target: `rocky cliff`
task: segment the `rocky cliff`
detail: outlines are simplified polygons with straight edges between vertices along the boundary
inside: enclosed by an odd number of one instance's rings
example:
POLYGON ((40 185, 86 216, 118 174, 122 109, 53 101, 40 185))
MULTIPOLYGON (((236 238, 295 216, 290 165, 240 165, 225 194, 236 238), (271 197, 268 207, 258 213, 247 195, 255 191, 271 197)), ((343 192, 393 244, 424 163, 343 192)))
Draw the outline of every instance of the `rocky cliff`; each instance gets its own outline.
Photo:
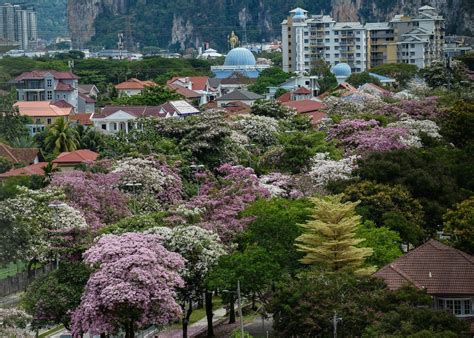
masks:
POLYGON ((182 1, 154 0, 68 0, 68 14, 69 26, 75 46, 90 44, 101 46, 112 47, 116 44, 117 33, 124 33, 127 47, 132 49, 137 42, 142 46, 152 46, 169 47, 173 49, 182 49, 189 46, 197 46, 204 42, 209 42, 216 47, 225 48, 227 36, 233 29, 240 37, 249 41, 259 41, 277 38, 280 34, 280 23, 287 16, 290 9, 296 6, 301 6, 313 13, 330 13, 339 21, 381 21, 389 19, 395 14, 403 13, 409 15, 415 14, 417 9, 426 3, 438 9, 445 18, 448 33, 469 34, 474 31, 474 20, 472 0, 296 0, 195 0, 182 1))

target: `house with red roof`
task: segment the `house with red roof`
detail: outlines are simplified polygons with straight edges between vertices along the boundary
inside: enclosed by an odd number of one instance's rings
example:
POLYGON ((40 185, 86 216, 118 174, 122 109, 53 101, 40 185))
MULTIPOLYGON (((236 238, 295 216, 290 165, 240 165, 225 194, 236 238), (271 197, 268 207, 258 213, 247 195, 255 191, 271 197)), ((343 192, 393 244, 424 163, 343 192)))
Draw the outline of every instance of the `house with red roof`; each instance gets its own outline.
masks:
POLYGON ((174 77, 167 81, 167 87, 174 90, 180 94, 188 100, 197 100, 200 106, 201 105, 205 104, 216 97, 217 92, 209 86, 209 77, 205 76, 196 76, 192 77, 174 77))
POLYGON ((39 149, 35 148, 13 148, 6 144, 0 143, 0 156, 5 158, 12 163, 21 165, 26 166, 32 164, 39 163, 39 149))
POLYGON ((91 118, 92 123, 96 129, 106 133, 128 132, 134 129, 140 128, 139 119, 146 118, 185 118, 185 117, 200 113, 200 111, 186 101, 182 100, 178 100, 174 101, 170 101, 164 104, 157 106, 120 106, 112 105, 106 106, 99 112, 94 113, 91 118))
MULTIPOLYGON (((459 318, 469 320, 474 324, 474 257, 461 251, 432 239, 378 270, 374 275, 384 280, 390 290, 395 290, 405 285, 410 285, 427 292, 433 299, 433 307, 450 312, 459 318)), ((474 333, 474 325, 470 325, 473 333, 474 333)))
POLYGON ((132 78, 119 84, 115 85, 119 97, 128 96, 132 96, 136 95, 141 94, 146 87, 156 86, 156 83, 152 81, 143 81, 136 78, 132 78))
POLYGON ((32 102, 41 101, 54 102, 63 100, 69 103, 74 109, 78 109, 78 83, 79 77, 69 71, 39 70, 34 70, 29 72, 25 72, 15 78, 14 83, 17 90, 17 99, 20 101, 32 102))
POLYGON ((57 119, 59 118, 63 118, 67 120, 74 115, 74 107, 66 101, 61 100, 56 102, 46 101, 18 101, 13 105, 18 108, 20 115, 30 117, 33 122, 26 125, 31 135, 35 135, 35 134, 43 131, 57 119))
POLYGON ((48 165, 48 162, 37 162, 39 163, 32 164, 24 167, 12 169, 4 173, 0 174, 0 180, 2 179, 6 179, 11 177, 20 176, 31 176, 33 175, 44 176, 45 174, 43 169, 48 165))
POLYGON ((86 149, 83 149, 70 152, 64 152, 58 155, 56 159, 51 162, 60 170, 65 171, 72 170, 79 165, 88 163, 93 162, 98 158, 99 154, 90 150, 86 149))
POLYGON ((317 124, 324 118, 328 115, 324 112, 325 107, 324 103, 318 100, 311 100, 305 99, 303 100, 291 101, 283 102, 282 105, 294 110, 299 114, 301 114, 310 117, 313 124, 317 124))

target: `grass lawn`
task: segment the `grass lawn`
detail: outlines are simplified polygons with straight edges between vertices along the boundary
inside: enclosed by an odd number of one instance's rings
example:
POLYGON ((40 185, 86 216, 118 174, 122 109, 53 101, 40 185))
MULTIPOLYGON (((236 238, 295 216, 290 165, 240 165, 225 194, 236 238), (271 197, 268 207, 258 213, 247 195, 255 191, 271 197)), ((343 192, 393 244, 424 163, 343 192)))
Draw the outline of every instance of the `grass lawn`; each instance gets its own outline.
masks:
POLYGON ((22 262, 17 262, 19 263, 11 263, 6 266, 2 267, 0 267, 0 280, 2 280, 8 277, 16 275, 19 272, 26 270, 26 264, 22 262))
MULTIPOLYGON (((190 320, 190 325, 206 317, 206 315, 205 308, 197 308, 199 309, 194 309, 191 315, 190 320)), ((222 299, 219 297, 213 297, 213 309, 214 311, 222 306, 222 299)), ((168 327, 168 329, 174 329, 181 328, 182 326, 181 321, 180 323, 176 323, 168 327)))

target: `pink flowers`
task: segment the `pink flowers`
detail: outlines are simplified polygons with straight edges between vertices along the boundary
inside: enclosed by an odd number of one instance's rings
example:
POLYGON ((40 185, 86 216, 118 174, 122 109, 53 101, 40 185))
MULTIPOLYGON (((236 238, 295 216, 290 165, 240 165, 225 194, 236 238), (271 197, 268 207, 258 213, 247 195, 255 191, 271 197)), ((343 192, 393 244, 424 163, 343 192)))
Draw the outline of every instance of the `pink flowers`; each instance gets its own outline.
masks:
POLYGON ((109 235, 101 237, 84 255, 85 262, 98 269, 92 274, 88 282, 79 307, 74 312, 72 318, 72 331, 74 338, 88 332, 95 334, 116 332, 122 328, 129 328, 130 323, 138 328, 150 324, 164 325, 178 318, 181 313, 180 307, 176 302, 176 288, 183 286, 183 281, 177 272, 184 267, 184 261, 180 255, 167 250, 161 245, 162 238, 158 235, 135 233, 127 233, 119 236, 109 235))
POLYGON ((51 185, 63 188, 73 207, 81 211, 90 227, 97 229, 101 227, 105 224, 111 224, 130 214, 127 205, 127 198, 118 188, 118 183, 122 174, 116 173, 110 173, 106 174, 100 173, 91 173, 79 171, 72 171, 54 174, 51 185))

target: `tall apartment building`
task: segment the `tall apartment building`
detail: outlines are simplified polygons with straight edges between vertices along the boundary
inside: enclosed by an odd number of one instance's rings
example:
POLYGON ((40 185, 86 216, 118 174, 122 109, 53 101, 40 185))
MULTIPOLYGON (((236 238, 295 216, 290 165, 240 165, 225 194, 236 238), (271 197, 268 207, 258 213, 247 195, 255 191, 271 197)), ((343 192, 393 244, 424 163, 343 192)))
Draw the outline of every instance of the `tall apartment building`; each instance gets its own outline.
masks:
POLYGON ((35 50, 37 46, 37 19, 34 7, 21 5, 16 5, 8 3, 0 5, 0 37, 8 41, 19 43, 21 49, 25 50, 35 50))
POLYGON ((414 18, 402 15, 397 15, 389 22, 367 23, 363 25, 358 22, 337 22, 328 15, 310 15, 304 9, 298 8, 290 11, 290 16, 282 22, 283 70, 288 72, 305 73, 310 73, 316 60, 323 60, 328 64, 332 66, 339 63, 347 63, 353 72, 360 72, 378 65, 388 63, 410 63, 422 68, 443 57, 444 33, 444 19, 436 13, 435 9, 429 6, 424 6, 419 9, 419 15, 414 18))

